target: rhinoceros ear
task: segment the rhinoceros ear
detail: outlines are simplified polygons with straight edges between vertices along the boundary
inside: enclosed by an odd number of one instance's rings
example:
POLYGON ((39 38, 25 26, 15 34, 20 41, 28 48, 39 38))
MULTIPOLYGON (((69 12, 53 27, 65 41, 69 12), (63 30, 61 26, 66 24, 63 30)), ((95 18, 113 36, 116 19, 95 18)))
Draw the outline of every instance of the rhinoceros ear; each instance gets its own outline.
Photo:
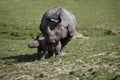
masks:
POLYGON ((62 9, 61 7, 60 9, 58 9, 54 16, 56 17, 54 18, 49 19, 53 22, 58 23, 62 22, 61 21, 61 17, 60 16, 62 9))
POLYGON ((57 16, 59 17, 55 19, 53 18, 52 18, 49 20, 55 23, 60 23, 61 21, 60 15, 57 16))

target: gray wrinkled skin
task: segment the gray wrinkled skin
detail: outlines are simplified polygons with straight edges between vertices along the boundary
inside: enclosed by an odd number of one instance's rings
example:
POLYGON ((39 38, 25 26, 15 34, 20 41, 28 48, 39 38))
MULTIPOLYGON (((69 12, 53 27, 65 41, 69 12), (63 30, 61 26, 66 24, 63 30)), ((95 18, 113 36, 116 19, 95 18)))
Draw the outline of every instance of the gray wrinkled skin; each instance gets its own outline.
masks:
POLYGON ((71 39, 74 35, 76 30, 76 21, 74 15, 73 15, 65 9, 64 8, 56 7, 50 10, 45 12, 42 18, 40 26, 40 30, 43 34, 44 37, 46 37, 48 42, 53 43, 56 41, 61 41, 62 47, 63 48, 71 39), (48 27, 54 32, 54 38, 51 39, 48 34, 48 30, 47 26, 48 27))
POLYGON ((48 56, 48 58, 54 56, 55 55, 56 56, 60 56, 61 54, 60 55, 61 46, 61 42, 59 41, 55 42, 57 43, 53 43, 51 44, 47 43, 46 39, 41 39, 38 37, 34 38, 29 44, 28 42, 28 47, 31 48, 37 48, 37 55, 38 59, 44 59, 46 57, 46 53, 45 53, 47 50, 48 54, 47 58, 48 56))

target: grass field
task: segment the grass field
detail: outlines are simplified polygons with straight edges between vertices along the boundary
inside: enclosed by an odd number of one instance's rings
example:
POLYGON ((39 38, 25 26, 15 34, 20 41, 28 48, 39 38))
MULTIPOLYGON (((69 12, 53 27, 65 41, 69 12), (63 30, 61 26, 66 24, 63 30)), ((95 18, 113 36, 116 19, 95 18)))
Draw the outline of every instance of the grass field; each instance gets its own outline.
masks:
POLYGON ((120 0, 0 0, 0 80, 120 80, 120 0), (74 38, 66 45, 65 50, 65 55, 61 57, 51 58, 40 61, 36 61, 36 49, 30 49, 26 46, 31 40, 30 34, 34 34, 35 35, 39 34, 42 36, 41 32, 39 30, 39 26, 42 15, 46 11, 56 6, 60 6, 65 8, 74 14, 77 20, 77 32, 78 32, 86 37, 88 37, 88 39, 83 39, 85 38, 80 39, 74 38))

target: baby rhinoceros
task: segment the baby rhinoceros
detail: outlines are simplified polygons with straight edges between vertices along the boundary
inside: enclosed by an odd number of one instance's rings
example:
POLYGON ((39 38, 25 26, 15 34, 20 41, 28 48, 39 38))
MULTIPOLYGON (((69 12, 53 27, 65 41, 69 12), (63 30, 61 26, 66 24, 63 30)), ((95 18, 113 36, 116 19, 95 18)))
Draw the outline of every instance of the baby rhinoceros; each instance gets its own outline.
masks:
POLYGON ((35 37, 37 38, 32 37, 33 39, 28 45, 29 48, 37 48, 37 58, 40 59, 44 59, 46 56, 46 52, 45 54, 46 50, 48 52, 48 56, 46 57, 51 57, 55 55, 56 56, 60 55, 59 56, 62 54, 60 53, 61 47, 61 43, 62 42, 58 41, 55 43, 50 44, 50 43, 47 42, 46 38, 42 39, 38 37, 40 36, 35 37))

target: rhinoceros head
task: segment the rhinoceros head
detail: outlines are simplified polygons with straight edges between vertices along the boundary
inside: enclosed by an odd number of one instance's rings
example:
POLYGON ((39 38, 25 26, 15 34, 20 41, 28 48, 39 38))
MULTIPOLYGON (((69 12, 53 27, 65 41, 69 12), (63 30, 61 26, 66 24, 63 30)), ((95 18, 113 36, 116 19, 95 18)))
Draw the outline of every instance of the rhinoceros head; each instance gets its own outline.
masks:
POLYGON ((54 30, 51 30, 49 26, 47 28, 47 41, 50 43, 55 43, 59 41, 59 32, 54 30))

